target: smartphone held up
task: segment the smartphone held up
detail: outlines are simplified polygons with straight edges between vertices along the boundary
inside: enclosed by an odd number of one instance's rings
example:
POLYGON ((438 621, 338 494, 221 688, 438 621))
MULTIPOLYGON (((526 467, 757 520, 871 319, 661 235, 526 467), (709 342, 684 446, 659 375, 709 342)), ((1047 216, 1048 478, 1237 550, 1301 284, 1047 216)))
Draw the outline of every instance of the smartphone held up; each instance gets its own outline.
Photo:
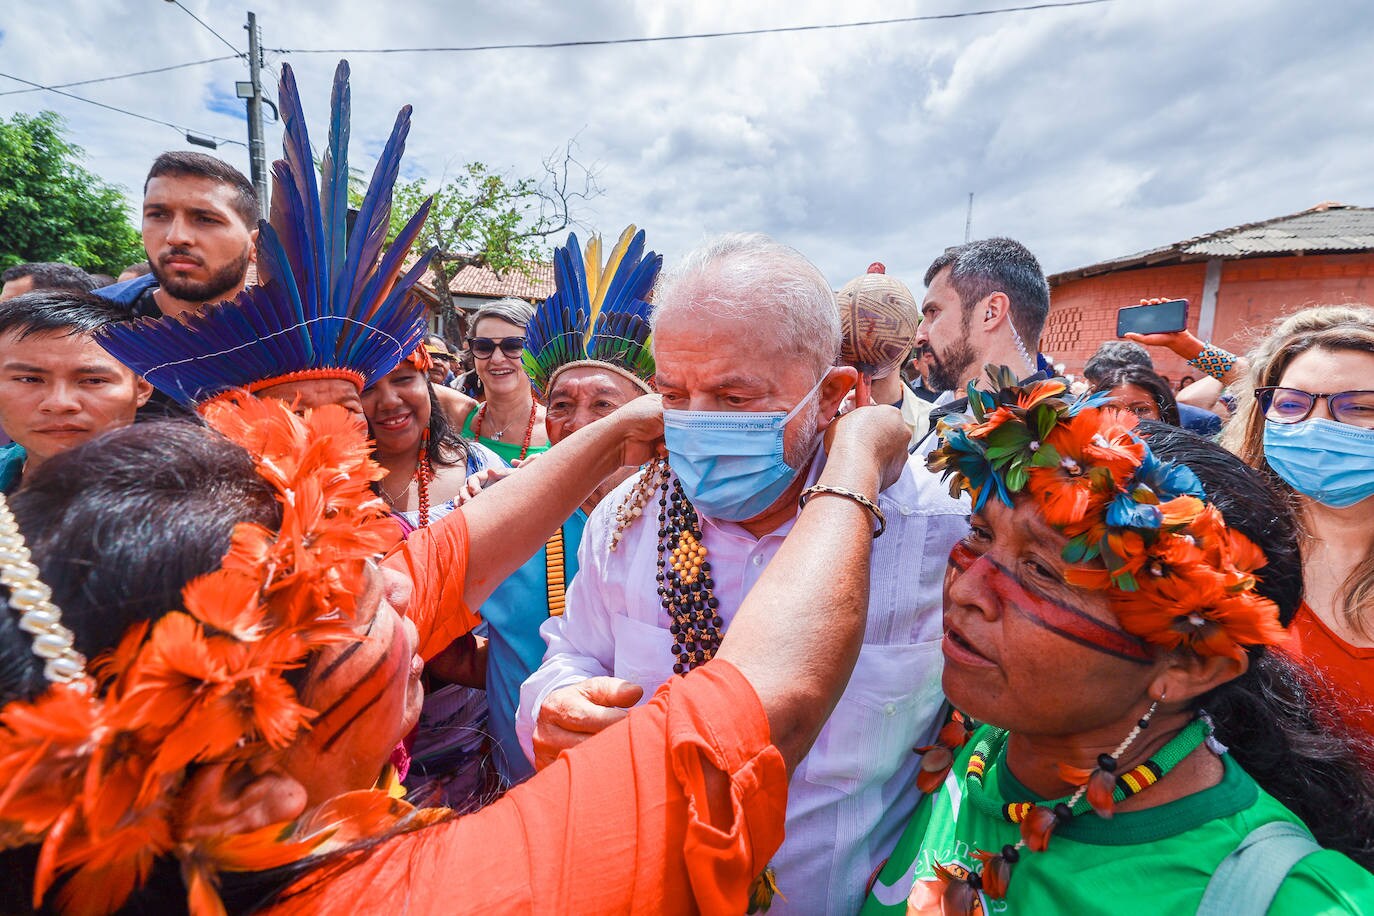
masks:
POLYGON ((1175 299, 1158 303, 1121 308, 1118 312, 1116 333, 1119 338, 1129 333, 1145 334, 1175 332, 1187 329, 1188 320, 1188 299, 1175 299))

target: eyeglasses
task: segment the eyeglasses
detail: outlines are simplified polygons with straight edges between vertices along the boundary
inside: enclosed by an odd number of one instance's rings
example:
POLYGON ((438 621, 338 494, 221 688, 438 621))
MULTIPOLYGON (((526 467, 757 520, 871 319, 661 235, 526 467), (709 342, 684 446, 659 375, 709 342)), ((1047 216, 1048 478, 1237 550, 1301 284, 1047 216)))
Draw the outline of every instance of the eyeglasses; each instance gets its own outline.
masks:
POLYGON ((1255 389, 1255 395, 1266 419, 1275 423, 1290 424, 1303 421, 1310 416, 1318 400, 1325 399, 1332 418, 1338 422, 1362 428, 1374 428, 1374 390, 1356 390, 1333 393, 1312 393, 1298 389, 1282 387, 1263 387, 1255 389))
POLYGON ((496 339, 481 337, 468 338, 467 348, 474 358, 483 360, 491 358, 498 347, 506 358, 514 360, 521 356, 526 344, 526 336, 515 336, 496 339))

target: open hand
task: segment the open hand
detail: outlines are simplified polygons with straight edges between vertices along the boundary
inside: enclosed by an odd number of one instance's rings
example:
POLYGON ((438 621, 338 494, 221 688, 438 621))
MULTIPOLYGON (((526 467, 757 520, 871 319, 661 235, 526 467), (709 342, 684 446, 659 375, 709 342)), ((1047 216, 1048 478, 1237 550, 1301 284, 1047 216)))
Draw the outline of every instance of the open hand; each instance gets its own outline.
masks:
POLYGON ((532 736, 535 769, 542 769, 554 761, 561 751, 571 748, 624 718, 643 695, 643 688, 620 678, 600 675, 551 692, 545 699, 540 709, 532 736))

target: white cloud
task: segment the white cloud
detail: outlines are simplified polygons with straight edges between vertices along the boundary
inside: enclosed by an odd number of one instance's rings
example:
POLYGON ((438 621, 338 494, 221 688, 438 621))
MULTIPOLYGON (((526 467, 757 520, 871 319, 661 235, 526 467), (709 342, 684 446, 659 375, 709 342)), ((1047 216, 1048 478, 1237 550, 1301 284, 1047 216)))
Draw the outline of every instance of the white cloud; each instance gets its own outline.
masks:
MULTIPOLYGON (((475 159, 515 175, 536 174, 544 157, 576 135, 582 158, 599 165, 606 194, 587 207, 582 218, 609 235, 633 220, 671 260, 713 231, 762 230, 802 249, 839 285, 877 259, 915 285, 932 257, 963 238, 967 193, 974 191, 974 235, 1010 234, 1029 244, 1050 272, 1147 248, 1229 225, 1301 209, 1326 199, 1374 205, 1367 139, 1374 134, 1374 41, 1361 0, 1300 4, 1271 0, 1226 0, 1202 5, 1176 0, 1118 0, 1097 6, 858 29, 617 46, 440 54, 350 55, 353 74, 353 161, 369 168, 401 104, 415 106, 405 174, 437 177, 475 159)), ((450 5, 436 0, 304 4, 264 0, 255 3, 267 47, 370 47, 582 40, 929 14, 960 8, 953 0, 821 2, 659 4, 627 0, 450 5)), ((0 70, 37 81, 62 82, 225 54, 224 46, 172 4, 52 0, 6 4, 0 12, 0 70)), ((224 138, 244 136, 242 116, 217 110, 245 68, 232 61, 70 90, 224 138)), ((174 131, 46 93, 0 96, 0 115, 49 107, 63 113, 95 172, 136 191, 154 154, 185 143, 174 131)), ((271 55, 270 62, 292 61, 311 122, 321 139, 335 55, 271 55)), ((201 0, 185 3, 231 41, 243 45, 242 11, 201 0)), ((222 145, 223 157, 247 170, 246 150, 222 145)), ((269 153, 280 150, 279 129, 269 126, 269 153)))

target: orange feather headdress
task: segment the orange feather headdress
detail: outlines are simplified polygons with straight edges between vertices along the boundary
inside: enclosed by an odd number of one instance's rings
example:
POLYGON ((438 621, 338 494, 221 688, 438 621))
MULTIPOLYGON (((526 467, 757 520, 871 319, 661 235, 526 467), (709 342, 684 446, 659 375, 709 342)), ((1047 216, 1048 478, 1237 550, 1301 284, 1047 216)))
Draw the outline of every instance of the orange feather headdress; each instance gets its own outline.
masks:
POLYGON ((1245 646, 1275 644, 1284 638, 1276 604, 1256 592, 1257 572, 1267 561, 1262 550, 1242 534, 1227 527, 1220 511, 1208 503, 1200 481, 1187 466, 1158 459, 1136 432, 1136 415, 1107 405, 1105 393, 1069 401, 1065 380, 1052 378, 1021 387, 1008 369, 988 366, 995 393, 968 386, 970 417, 940 420, 941 447, 930 455, 930 467, 951 476, 951 492, 968 491, 978 510, 994 495, 1010 506, 1014 494, 1027 493, 1044 519, 1069 538, 1062 557, 1078 567, 1067 570, 1066 581, 1079 587, 1108 590, 1112 608, 1127 631, 1167 650, 1183 645, 1202 655, 1243 656, 1245 646))
POLYGON ((395 539, 383 506, 368 485, 383 475, 355 422, 342 407, 325 406, 299 418, 280 402, 246 397, 216 402, 205 411, 209 425, 248 451, 282 507, 280 530, 240 522, 220 568, 186 584, 181 608, 130 628, 113 650, 96 659, 86 675, 58 682, 33 701, 11 703, 0 712, 0 771, 7 775, 0 796, 0 848, 41 845, 34 885, 35 908, 65 875, 56 903, 61 911, 105 914, 118 909, 162 855, 181 860, 193 913, 223 912, 215 888, 215 872, 276 867, 399 823, 413 810, 376 789, 336 797, 303 819, 238 836, 186 839, 178 827, 178 798, 195 766, 210 764, 242 766, 279 754, 310 728, 315 712, 303 704, 285 675, 322 647, 359 641, 356 596, 365 592, 366 565, 395 539))

